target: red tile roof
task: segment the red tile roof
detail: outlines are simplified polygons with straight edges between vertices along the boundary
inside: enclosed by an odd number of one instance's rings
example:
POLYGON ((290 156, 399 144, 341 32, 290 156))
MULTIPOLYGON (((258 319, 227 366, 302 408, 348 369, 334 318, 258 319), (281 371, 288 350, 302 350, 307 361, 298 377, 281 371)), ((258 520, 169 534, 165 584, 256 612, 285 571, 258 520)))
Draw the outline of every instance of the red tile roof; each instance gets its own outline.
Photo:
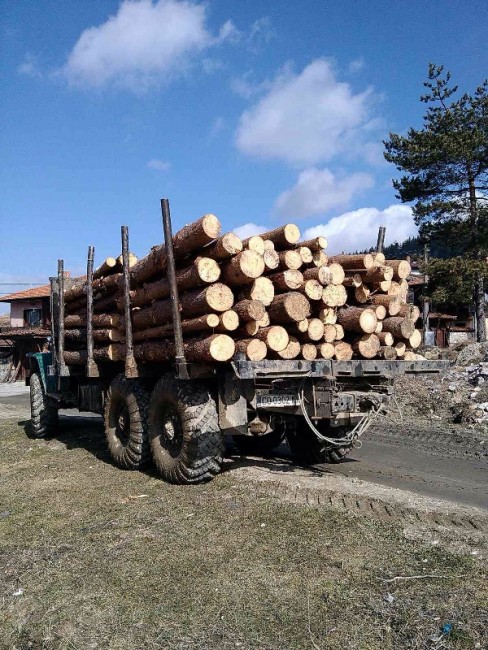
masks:
POLYGON ((5 295, 0 297, 0 302, 10 302, 18 300, 28 300, 32 299, 50 297, 50 285, 48 284, 29 289, 5 295))

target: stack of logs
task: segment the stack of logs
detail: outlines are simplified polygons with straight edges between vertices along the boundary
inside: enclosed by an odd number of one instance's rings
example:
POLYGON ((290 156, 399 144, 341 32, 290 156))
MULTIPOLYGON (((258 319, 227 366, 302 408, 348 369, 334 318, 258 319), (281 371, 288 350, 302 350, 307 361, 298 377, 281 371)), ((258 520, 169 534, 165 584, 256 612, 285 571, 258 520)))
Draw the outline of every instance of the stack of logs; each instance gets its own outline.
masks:
MULTIPOLYGON (((348 360, 352 358, 406 360, 422 358, 414 352, 421 342, 421 335, 415 324, 419 316, 418 308, 407 303, 409 264, 406 260, 386 261, 383 253, 326 256, 327 242, 323 236, 301 242, 299 229, 293 223, 244 240, 231 232, 221 235, 221 224, 214 214, 206 214, 197 221, 182 228, 173 238, 185 355, 188 361, 211 363, 227 361, 238 355, 256 361, 267 359, 327 359, 348 360)), ((131 254, 129 260, 131 316, 135 359, 143 362, 168 361, 175 357, 170 286, 166 274, 166 254, 164 245, 157 245, 140 261, 131 254)), ((125 334, 122 259, 109 258, 93 273, 93 329, 95 361, 122 361, 125 357, 125 334)), ((86 281, 80 281, 65 291, 65 363, 70 364, 86 363, 86 281)))

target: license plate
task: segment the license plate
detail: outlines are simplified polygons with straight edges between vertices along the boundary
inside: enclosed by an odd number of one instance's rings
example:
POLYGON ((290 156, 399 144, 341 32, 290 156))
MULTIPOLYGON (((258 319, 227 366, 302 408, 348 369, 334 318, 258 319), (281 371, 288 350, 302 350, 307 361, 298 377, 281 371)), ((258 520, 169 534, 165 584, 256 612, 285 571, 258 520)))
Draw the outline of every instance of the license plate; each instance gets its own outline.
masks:
POLYGON ((273 395, 262 395, 257 397, 257 408, 276 407, 281 407, 298 406, 300 402, 298 396, 294 395, 285 394, 281 395, 271 394, 273 395))

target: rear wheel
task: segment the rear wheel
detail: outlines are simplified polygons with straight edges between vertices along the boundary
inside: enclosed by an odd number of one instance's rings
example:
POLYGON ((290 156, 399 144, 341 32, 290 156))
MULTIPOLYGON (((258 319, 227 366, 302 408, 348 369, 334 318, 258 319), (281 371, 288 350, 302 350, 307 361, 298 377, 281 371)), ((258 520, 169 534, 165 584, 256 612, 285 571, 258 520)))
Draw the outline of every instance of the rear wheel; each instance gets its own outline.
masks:
POLYGON ((152 393, 149 408, 149 430, 151 449, 154 462, 164 479, 170 482, 180 484, 197 483, 210 480, 220 471, 224 449, 224 439, 219 427, 215 400, 208 385, 202 382, 188 381, 180 381, 169 375, 165 375, 157 383, 152 393))
MULTIPOLYGON (((285 434, 291 452, 296 462, 300 464, 307 465, 326 463, 339 463, 349 454, 352 449, 352 445, 336 446, 330 445, 319 440, 303 420, 291 419, 285 423, 285 434)), ((330 438, 341 438, 345 436, 347 432, 347 427, 333 428, 318 425, 319 431, 330 438)))
POLYGON ((147 429, 147 414, 149 395, 139 381, 125 378, 121 373, 112 382, 106 396, 104 415, 105 431, 110 455, 119 466, 125 469, 142 469, 150 463, 150 450, 147 429))
POLYGON ((55 433, 58 426, 58 410, 54 403, 45 393, 41 378, 38 373, 33 373, 30 378, 30 395, 31 415, 29 432, 32 437, 41 438, 55 433))

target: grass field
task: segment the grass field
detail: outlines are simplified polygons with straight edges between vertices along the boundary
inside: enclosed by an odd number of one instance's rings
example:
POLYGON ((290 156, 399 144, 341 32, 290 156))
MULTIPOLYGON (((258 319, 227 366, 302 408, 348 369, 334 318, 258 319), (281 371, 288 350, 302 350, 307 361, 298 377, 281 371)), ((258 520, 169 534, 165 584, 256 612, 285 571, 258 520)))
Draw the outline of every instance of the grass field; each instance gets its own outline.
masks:
POLYGON ((324 649, 485 648, 488 640, 487 583, 482 560, 472 555, 448 553, 441 544, 410 539, 399 524, 388 524, 342 512, 284 503, 261 492, 258 485, 237 480, 229 471, 210 484, 189 487, 169 486, 150 473, 132 473, 119 470, 110 463, 99 424, 85 425, 75 419, 56 440, 30 440, 15 420, 0 421, 0 568, 1 574, 0 647, 12 649, 224 649, 324 649), (425 575, 443 577, 384 581, 397 576, 425 575))

